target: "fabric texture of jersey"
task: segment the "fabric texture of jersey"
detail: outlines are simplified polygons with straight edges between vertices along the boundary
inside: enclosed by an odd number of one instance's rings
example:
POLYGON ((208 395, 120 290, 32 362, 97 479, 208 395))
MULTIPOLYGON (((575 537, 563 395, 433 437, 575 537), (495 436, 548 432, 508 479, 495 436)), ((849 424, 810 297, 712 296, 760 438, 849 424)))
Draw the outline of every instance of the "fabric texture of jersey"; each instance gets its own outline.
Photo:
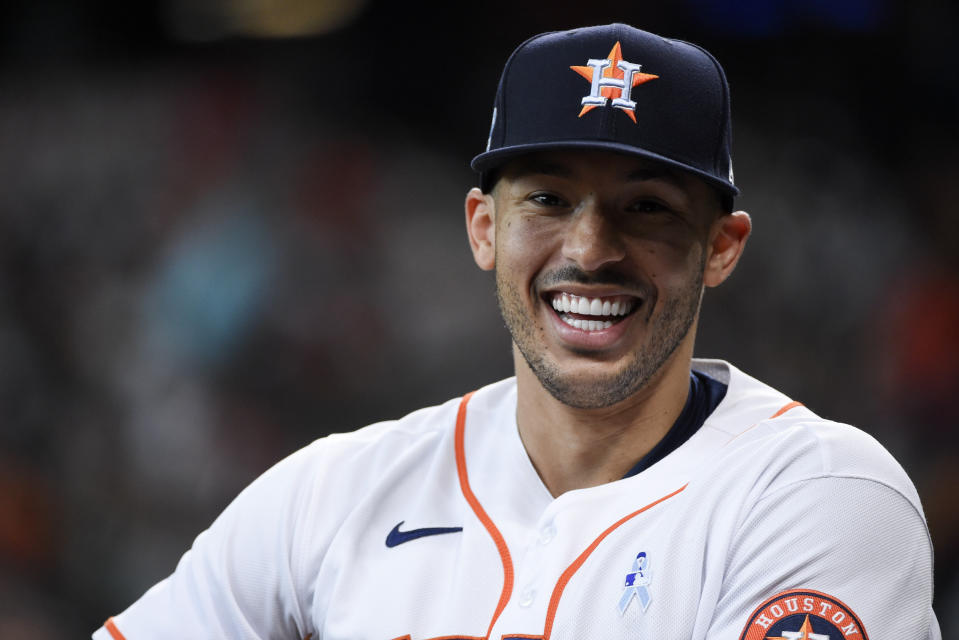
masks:
POLYGON ((465 402, 456 400, 350 433, 325 437, 277 464, 244 490, 183 557, 174 572, 93 635, 96 640, 183 638, 290 639, 580 638, 740 638, 767 618, 752 615, 774 596, 797 589, 828 595, 854 613, 860 625, 844 624, 845 639, 937 640, 941 637, 932 608, 932 549, 917 493, 903 470, 873 438, 850 426, 827 421, 723 361, 693 360, 694 367, 729 387, 701 428, 668 455, 637 474, 612 483, 551 497, 528 459, 516 427, 516 380, 508 379, 480 389, 465 402))

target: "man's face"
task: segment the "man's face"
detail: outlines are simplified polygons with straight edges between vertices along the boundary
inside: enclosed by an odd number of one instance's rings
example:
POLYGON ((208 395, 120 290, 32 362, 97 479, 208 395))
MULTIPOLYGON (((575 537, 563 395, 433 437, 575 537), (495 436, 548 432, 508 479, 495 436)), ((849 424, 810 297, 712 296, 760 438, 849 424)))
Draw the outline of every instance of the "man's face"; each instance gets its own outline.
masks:
POLYGON ((559 401, 576 408, 610 407, 636 394, 686 342, 690 351, 703 288, 703 276, 710 225, 720 214, 717 196, 705 183, 689 175, 652 162, 609 152, 549 152, 526 156, 505 165, 493 193, 495 212, 495 267, 499 305, 514 342, 541 384, 559 401))

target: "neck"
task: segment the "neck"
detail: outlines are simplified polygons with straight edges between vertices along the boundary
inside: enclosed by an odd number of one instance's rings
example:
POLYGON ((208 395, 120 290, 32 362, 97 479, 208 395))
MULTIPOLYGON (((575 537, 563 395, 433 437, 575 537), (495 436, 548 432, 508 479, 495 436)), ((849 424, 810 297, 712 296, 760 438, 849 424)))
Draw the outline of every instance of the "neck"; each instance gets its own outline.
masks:
POLYGON ((681 413, 688 395, 692 348, 692 339, 683 342, 654 376, 634 395, 613 406, 596 409, 578 409, 559 402, 542 386, 518 350, 514 347, 518 392, 517 418, 521 439, 534 466, 548 490, 554 497, 571 490, 604 484, 621 478, 664 437, 681 413))

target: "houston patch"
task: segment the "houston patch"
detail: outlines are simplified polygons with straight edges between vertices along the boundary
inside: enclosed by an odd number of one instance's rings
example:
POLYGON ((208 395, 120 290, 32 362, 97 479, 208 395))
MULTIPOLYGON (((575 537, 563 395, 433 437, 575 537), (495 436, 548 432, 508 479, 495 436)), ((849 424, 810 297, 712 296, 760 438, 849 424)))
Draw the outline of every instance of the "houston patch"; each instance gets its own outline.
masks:
POLYGON ((869 640, 866 632, 857 616, 841 601, 827 594, 810 590, 792 590, 775 595, 757 608, 749 618, 739 640, 869 640))

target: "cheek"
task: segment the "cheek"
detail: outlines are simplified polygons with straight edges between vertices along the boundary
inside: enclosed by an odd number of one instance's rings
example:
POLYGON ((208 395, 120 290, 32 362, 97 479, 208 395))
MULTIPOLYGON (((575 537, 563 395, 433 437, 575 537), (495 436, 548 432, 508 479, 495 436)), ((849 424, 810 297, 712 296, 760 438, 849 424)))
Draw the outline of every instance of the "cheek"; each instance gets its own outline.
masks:
POLYGON ((704 233, 691 224, 673 219, 654 219, 629 229, 629 234, 647 244, 659 246, 667 253, 684 256, 690 253, 697 244, 702 245, 704 233))
POLYGON ((690 280, 701 278, 703 265, 702 260, 702 247, 696 242, 673 243, 653 242, 645 241, 638 252, 639 258, 643 265, 643 269, 659 290, 670 291, 688 288, 690 280))
POLYGON ((548 262, 555 249, 555 240, 559 235, 557 231, 543 221, 530 218, 516 217, 503 220, 496 230, 496 268, 508 270, 515 277, 523 277, 530 279, 548 262))

